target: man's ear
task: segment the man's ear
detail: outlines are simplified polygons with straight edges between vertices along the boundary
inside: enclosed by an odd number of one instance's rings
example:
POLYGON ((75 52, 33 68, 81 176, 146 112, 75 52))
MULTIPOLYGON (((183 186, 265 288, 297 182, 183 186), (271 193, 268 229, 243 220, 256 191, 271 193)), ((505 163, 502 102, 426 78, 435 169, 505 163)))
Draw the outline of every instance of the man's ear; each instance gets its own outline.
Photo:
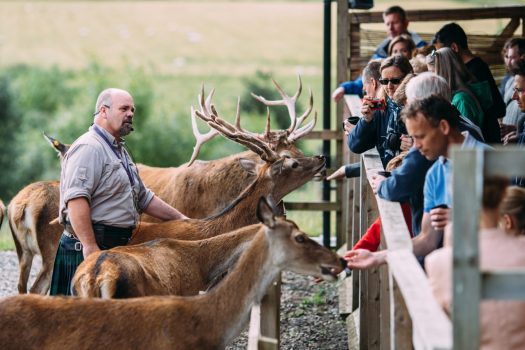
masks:
POLYGON ((453 42, 450 47, 455 53, 459 53, 460 49, 458 45, 454 42, 453 42))
POLYGON ((448 135, 449 135, 450 131, 450 124, 445 119, 441 119, 438 126, 443 134, 448 135))

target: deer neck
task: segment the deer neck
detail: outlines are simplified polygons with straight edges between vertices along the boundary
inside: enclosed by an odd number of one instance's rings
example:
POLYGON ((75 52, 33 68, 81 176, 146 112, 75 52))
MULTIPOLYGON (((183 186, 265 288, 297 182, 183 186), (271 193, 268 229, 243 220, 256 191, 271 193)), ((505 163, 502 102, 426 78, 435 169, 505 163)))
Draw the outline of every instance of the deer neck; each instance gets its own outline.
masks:
POLYGON ((206 222, 204 232, 214 232, 218 234, 226 232, 249 225, 259 222, 258 221, 255 214, 260 197, 269 195, 273 188, 273 182, 263 176, 257 178, 252 184, 241 193, 233 203, 218 214, 206 219, 206 222))
POLYGON ((206 281, 209 289, 214 287, 220 281, 223 276, 239 259, 242 254, 247 248, 257 233, 261 228, 261 224, 254 224, 243 228, 236 231, 211 238, 195 242, 195 246, 196 254, 202 255, 205 251, 205 255, 199 264, 202 276, 206 276, 206 281))
POLYGON ((243 253, 239 261, 235 266, 234 270, 213 290, 208 295, 208 304, 211 309, 216 310, 214 318, 214 325, 220 328, 213 331, 222 338, 220 342, 224 345, 230 343, 236 335, 240 333, 245 325, 252 306, 260 301, 265 294, 267 289, 272 282, 279 274, 280 268, 272 263, 272 258, 270 254, 269 243, 264 232, 265 228, 261 228, 246 251, 243 253))

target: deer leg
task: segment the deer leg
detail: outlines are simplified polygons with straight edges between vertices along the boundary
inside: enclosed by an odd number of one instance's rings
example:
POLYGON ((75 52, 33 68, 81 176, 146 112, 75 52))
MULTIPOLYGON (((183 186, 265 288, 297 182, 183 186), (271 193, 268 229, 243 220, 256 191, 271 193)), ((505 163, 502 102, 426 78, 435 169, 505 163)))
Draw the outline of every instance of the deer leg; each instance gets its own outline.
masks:
POLYGON ((42 267, 34 283, 30 289, 30 293, 34 293, 43 295, 47 294, 50 286, 53 268, 53 260, 46 262, 43 258, 42 267))
POLYGON ((27 285, 30 272, 33 259, 33 253, 26 251, 22 251, 19 257, 19 265, 20 271, 19 275, 18 290, 21 295, 27 293, 27 285))

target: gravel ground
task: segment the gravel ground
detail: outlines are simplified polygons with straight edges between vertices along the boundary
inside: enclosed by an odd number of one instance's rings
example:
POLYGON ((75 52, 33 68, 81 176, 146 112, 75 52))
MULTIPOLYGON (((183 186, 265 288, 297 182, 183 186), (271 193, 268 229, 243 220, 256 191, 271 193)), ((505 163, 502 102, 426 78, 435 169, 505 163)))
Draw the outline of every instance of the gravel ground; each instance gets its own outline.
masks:
MULTIPOLYGON (((310 349, 348 349, 347 339, 344 321, 339 317, 338 310, 337 283, 325 283, 317 284, 313 283, 312 278, 303 276, 288 272, 284 272, 282 276, 281 319, 281 349, 305 350, 310 349)), ((16 253, 12 251, 0 252, 0 296, 13 295, 17 293, 18 265, 16 253)), ((229 350, 245 349, 247 343, 246 330, 235 341, 231 346, 226 348, 229 350)), ((30 281, 34 280, 37 269, 40 263, 39 257, 35 257, 34 265, 31 274, 30 281)))

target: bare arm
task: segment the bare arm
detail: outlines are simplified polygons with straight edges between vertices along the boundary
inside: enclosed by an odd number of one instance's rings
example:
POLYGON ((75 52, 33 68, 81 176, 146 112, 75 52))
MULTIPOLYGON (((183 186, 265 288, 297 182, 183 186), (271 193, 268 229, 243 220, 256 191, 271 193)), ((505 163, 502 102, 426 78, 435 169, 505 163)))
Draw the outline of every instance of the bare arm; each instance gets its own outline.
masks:
POLYGON ((437 230, 432 227, 430 217, 430 213, 424 213, 422 220, 422 226, 420 234, 412 239, 413 247, 413 251, 416 256, 425 256, 437 248, 439 243, 443 236, 443 230, 437 230))
POLYGON ((176 209, 171 206, 155 195, 148 205, 144 210, 144 213, 164 221, 169 220, 187 219, 188 218, 176 209))
POLYGON ((67 204, 68 215, 75 234, 82 244, 84 259, 92 253, 100 250, 96 242, 92 226, 91 217, 91 210, 87 198, 82 197, 71 199, 67 204))

